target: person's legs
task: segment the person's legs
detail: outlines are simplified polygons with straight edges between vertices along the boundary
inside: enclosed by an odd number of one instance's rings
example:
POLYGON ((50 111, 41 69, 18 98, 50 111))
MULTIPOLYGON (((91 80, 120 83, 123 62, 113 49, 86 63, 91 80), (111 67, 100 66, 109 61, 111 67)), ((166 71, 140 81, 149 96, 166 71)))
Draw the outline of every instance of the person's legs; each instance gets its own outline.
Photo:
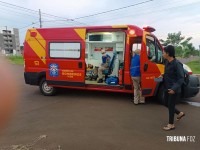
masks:
POLYGON ((139 103, 144 104, 145 102, 145 97, 142 96, 141 83, 141 76, 139 79, 139 90, 140 94, 139 103))
POLYGON ((96 82, 101 83, 103 82, 103 70, 108 69, 103 66, 100 66, 98 69, 98 81, 96 82))
POLYGON ((184 113, 179 111, 179 110, 175 108, 176 101, 178 94, 167 94, 169 93, 165 92, 165 97, 164 95, 165 99, 165 106, 168 107, 169 115, 169 121, 168 125, 163 128, 163 129, 167 131, 175 129, 174 122, 174 115, 175 113, 179 115, 177 118, 178 120, 179 116, 181 116, 180 118, 186 115, 184 113))
POLYGON ((175 103, 176 98, 176 94, 169 94, 168 99, 168 103, 169 117, 169 124, 174 124, 174 117, 175 109, 175 105, 176 101, 175 103))
POLYGON ((169 124, 168 122, 167 126, 163 127, 163 130, 167 131, 175 129, 174 122, 174 118, 175 104, 174 99, 175 101, 174 97, 174 93, 173 95, 171 94, 167 94, 169 93, 165 92, 165 104, 164 104, 167 108, 168 106, 169 120, 169 124))
POLYGON ((178 94, 170 94, 169 103, 169 123, 172 124, 174 123, 174 113, 176 113, 176 114, 181 116, 182 118, 182 115, 186 115, 184 113, 179 111, 175 106, 177 97, 178 97, 178 94))
POLYGON ((140 99, 140 85, 139 87, 140 81, 140 77, 131 77, 132 79, 133 84, 134 88, 134 103, 137 104, 138 104, 138 103, 140 99))
POLYGON ((102 73, 104 68, 101 66, 98 68, 98 78, 101 79, 102 79, 102 73))
MULTIPOLYGON (((169 109, 169 103, 171 105, 171 103, 169 102, 169 96, 170 94, 168 94, 167 90, 166 92, 164 92, 164 106, 166 106, 169 109)), ((176 113, 178 115, 181 112, 178 109, 174 108, 174 113, 176 113)), ((174 101, 176 103, 176 95, 174 101)), ((176 105, 174 104, 174 105, 176 105)), ((174 106, 175 107, 175 106, 174 106)))
POLYGON ((168 108, 168 97, 169 95, 165 89, 164 96, 164 104, 162 104, 168 108))

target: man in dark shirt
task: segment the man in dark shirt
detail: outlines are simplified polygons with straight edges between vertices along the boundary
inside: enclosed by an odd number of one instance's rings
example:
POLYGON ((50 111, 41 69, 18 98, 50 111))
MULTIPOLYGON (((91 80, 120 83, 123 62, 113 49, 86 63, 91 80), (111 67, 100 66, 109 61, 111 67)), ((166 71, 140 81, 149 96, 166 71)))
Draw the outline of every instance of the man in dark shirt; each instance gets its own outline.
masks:
POLYGON ((170 45, 168 45, 168 46, 164 48, 163 56, 166 60, 165 65, 165 72, 163 77, 164 79, 164 84, 165 90, 164 94, 165 100, 165 106, 168 107, 169 113, 169 121, 168 125, 163 128, 166 132, 167 131, 175 129, 174 122, 174 113, 176 113, 178 115, 177 120, 180 120, 185 114, 177 109, 175 108, 176 100, 181 92, 181 85, 183 84, 184 80, 184 73, 182 64, 175 58, 175 51, 174 46, 170 45))

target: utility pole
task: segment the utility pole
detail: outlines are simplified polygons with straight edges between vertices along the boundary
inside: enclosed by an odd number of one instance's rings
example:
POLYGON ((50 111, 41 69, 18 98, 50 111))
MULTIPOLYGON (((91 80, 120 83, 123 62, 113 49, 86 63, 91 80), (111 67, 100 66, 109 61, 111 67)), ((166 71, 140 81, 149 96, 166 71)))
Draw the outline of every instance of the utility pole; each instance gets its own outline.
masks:
POLYGON ((39 11, 39 16, 40 28, 42 28, 42 24, 41 13, 40 8, 39 11))

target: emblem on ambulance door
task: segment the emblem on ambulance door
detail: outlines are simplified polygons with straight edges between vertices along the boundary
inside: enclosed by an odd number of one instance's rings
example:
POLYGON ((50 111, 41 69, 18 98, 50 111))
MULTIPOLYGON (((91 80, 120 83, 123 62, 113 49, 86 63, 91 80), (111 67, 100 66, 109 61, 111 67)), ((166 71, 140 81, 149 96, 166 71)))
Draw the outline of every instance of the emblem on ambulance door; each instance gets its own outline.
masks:
POLYGON ((58 64, 52 63, 54 64, 50 64, 49 66, 50 74, 51 77, 58 77, 59 73, 58 72, 58 64))

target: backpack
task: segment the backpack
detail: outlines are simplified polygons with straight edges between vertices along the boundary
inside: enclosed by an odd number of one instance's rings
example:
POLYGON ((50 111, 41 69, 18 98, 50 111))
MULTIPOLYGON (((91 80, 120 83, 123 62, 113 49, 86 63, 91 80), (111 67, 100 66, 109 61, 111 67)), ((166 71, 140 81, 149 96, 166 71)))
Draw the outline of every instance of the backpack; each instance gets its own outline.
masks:
POLYGON ((117 85, 119 81, 118 77, 114 76, 109 76, 111 77, 106 78, 106 83, 110 85, 117 85))
POLYGON ((182 67, 184 74, 184 81, 183 85, 186 86, 189 84, 189 74, 187 70, 183 68, 183 62, 182 64, 179 60, 175 60, 178 62, 176 63, 180 63, 182 67))

